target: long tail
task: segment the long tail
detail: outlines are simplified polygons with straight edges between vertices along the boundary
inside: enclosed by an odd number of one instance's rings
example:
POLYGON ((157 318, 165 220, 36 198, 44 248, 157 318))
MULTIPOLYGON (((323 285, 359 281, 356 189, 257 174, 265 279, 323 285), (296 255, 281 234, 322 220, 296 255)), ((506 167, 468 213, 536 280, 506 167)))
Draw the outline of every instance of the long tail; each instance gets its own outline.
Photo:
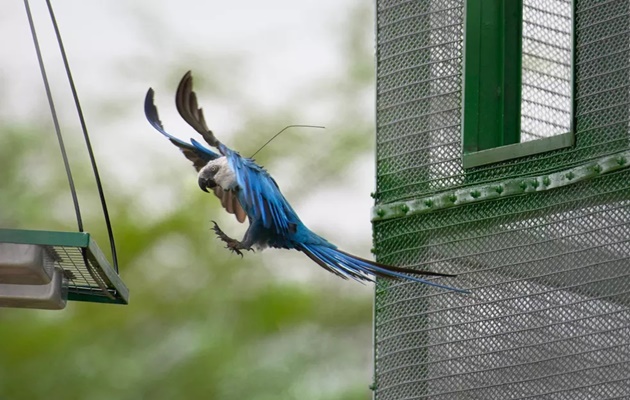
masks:
POLYGON ((368 281, 373 282, 375 276, 403 279, 410 280, 443 289, 464 293, 469 293, 469 291, 441 284, 410 275, 441 276, 452 277, 456 275, 438 273, 429 271, 415 270, 387 265, 364 259, 347 253, 335 248, 322 245, 312 244, 303 244, 297 248, 303 252, 312 260, 325 269, 345 279, 351 278, 360 281, 368 281))

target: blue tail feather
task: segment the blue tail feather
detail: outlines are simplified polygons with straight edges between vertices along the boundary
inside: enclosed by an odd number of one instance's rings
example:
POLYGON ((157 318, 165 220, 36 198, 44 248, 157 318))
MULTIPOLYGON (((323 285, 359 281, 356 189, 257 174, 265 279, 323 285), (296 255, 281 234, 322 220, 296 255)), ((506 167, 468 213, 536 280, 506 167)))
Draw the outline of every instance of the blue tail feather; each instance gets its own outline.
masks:
POLYGON ((356 257, 335 248, 322 245, 300 245, 299 249, 305 253, 322 267, 336 274, 345 278, 350 278, 360 281, 374 281, 374 276, 385 276, 394 278, 410 280, 431 286, 461 293, 471 293, 467 290, 461 289, 412 276, 410 273, 422 273, 422 271, 417 271, 409 270, 409 273, 399 272, 404 268, 394 267, 388 269, 386 265, 376 263, 356 257))
POLYGON ((310 248, 314 255, 335 271, 339 272, 344 276, 360 281, 367 281, 374 282, 373 278, 369 273, 346 262, 346 260, 340 260, 336 259, 335 252, 331 252, 326 250, 333 250, 329 247, 319 246, 311 246, 310 248))

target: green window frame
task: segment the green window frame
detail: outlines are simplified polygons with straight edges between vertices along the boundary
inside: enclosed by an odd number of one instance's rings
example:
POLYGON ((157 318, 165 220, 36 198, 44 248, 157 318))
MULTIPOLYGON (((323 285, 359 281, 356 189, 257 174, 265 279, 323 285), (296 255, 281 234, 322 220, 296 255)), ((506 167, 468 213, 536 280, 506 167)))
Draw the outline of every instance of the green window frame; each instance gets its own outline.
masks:
POLYGON ((560 10, 540 10, 537 3, 530 0, 466 0, 464 46, 464 82, 462 122, 463 148, 463 167, 470 168, 572 146, 574 142, 575 115, 574 110, 574 64, 575 52, 574 23, 574 6, 560 10), (543 126, 544 133, 538 139, 536 132, 529 132, 526 140, 522 140, 522 121, 526 121, 530 131, 543 126), (550 110, 546 119, 537 119, 540 110, 550 110), (524 12, 528 16, 525 21, 527 33, 523 32, 524 22, 524 12), (558 29, 557 24, 565 28, 564 32, 558 29), (538 97, 548 100, 539 102, 538 97), (525 89, 527 97, 522 96, 525 89), (546 96, 537 96, 541 92, 546 96))

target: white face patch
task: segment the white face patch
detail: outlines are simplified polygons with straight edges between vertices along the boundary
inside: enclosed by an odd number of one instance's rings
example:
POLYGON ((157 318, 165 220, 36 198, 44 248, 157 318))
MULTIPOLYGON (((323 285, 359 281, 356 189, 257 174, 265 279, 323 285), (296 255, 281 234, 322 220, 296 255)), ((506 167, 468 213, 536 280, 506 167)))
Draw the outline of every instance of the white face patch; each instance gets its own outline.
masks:
POLYGON ((215 181, 217 185, 226 190, 234 189, 237 185, 235 174, 230 167, 227 159, 224 156, 208 162, 199 172, 198 177, 207 179, 210 178, 215 181))

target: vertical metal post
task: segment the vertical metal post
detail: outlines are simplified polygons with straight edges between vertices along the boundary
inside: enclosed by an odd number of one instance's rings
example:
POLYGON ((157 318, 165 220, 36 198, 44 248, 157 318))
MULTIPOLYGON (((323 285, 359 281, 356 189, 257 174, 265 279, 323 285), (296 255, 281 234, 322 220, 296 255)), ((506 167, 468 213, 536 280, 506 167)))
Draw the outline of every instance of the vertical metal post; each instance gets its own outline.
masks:
POLYGON ((463 130, 464 152, 469 153, 520 142, 521 99, 522 9, 522 0, 467 0, 465 18, 464 79, 464 111, 463 130))

